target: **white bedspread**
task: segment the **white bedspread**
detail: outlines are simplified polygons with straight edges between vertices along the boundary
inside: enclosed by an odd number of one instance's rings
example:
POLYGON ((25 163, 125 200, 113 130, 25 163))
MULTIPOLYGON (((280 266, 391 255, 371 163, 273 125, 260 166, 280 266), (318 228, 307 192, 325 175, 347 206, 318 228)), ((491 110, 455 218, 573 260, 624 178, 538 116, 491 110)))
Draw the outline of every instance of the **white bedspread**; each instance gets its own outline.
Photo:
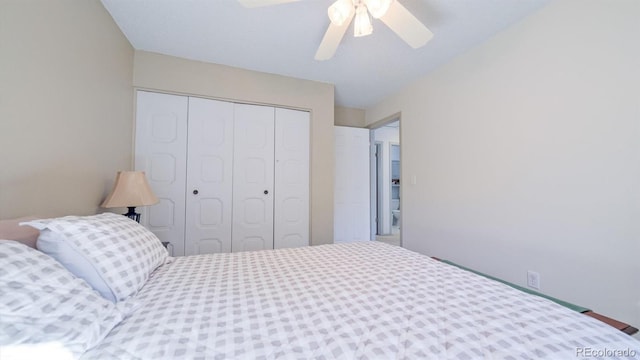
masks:
POLYGON ((181 257, 157 270, 136 297, 142 306, 112 331, 102 343, 85 354, 86 359, 464 359, 560 359, 593 358, 586 354, 629 355, 640 360, 640 342, 605 324, 541 298, 523 293, 507 286, 404 249, 375 242, 358 243, 266 251, 181 257))

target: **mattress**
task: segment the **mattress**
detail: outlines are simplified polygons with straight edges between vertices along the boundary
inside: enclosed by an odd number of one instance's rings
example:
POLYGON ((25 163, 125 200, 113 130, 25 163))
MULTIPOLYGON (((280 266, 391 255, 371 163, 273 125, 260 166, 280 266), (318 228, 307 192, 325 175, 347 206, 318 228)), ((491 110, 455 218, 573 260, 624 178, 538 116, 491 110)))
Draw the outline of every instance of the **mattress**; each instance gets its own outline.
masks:
POLYGON ((157 269, 133 300, 139 308, 111 331, 99 345, 84 354, 83 359, 416 359, 553 359, 586 358, 590 355, 640 359, 640 342, 599 321, 570 310, 548 300, 521 292, 505 285, 404 249, 376 242, 362 242, 277 250, 179 257, 157 269))

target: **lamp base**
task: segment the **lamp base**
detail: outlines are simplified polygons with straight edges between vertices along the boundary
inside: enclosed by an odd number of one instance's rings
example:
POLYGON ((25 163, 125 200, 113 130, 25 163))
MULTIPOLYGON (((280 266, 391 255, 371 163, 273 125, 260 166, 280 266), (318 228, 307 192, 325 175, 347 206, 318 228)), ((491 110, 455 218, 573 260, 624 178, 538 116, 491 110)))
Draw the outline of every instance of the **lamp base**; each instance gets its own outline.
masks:
POLYGON ((128 211, 126 214, 122 214, 125 216, 139 223, 140 221, 140 214, 135 212, 135 207, 128 207, 128 211))

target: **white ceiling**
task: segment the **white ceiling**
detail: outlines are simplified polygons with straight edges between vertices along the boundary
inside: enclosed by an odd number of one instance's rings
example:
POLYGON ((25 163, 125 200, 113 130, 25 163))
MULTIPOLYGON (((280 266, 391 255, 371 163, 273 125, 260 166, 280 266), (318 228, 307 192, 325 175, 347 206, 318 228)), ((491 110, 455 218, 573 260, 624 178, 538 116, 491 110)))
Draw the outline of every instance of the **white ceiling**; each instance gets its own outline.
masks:
POLYGON ((364 109, 374 104, 457 55, 473 47, 546 4, 550 0, 398 0, 434 33, 434 38, 422 48, 412 49, 379 20, 373 20, 373 35, 354 39, 352 27, 348 30, 333 58, 323 62, 314 60, 314 56, 329 23, 327 8, 334 0, 309 0, 252 9, 243 8, 236 0, 101 0, 104 5, 135 49, 253 70, 335 84, 336 105, 364 109))

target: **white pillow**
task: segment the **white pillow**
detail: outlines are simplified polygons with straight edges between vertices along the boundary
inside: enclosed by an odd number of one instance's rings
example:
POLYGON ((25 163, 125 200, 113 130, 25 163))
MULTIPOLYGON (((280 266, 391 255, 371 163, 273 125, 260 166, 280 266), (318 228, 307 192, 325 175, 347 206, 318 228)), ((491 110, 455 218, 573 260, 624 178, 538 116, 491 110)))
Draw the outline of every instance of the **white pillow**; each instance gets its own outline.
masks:
POLYGON ((0 308, 0 354, 28 353, 29 349, 45 346, 54 346, 76 358, 85 351, 99 343, 126 315, 134 304, 129 302, 116 305, 104 299, 84 281, 77 278, 52 258, 34 249, 14 241, 0 240, 0 308))
POLYGON ((46 254, 52 257, 59 262, 72 273, 83 279, 88 283, 105 298, 116 303, 116 295, 107 284, 107 281, 103 276, 85 256, 81 250, 75 246, 62 234, 45 228, 41 231, 36 243, 37 249, 46 254))
POLYGON ((111 213, 89 216, 69 216, 61 218, 37 220, 24 223, 42 231, 37 243, 37 247, 60 262, 75 275, 85 280, 105 298, 115 302, 124 300, 133 295, 143 286, 152 272, 166 261, 168 253, 157 237, 143 226, 124 216, 111 213))

